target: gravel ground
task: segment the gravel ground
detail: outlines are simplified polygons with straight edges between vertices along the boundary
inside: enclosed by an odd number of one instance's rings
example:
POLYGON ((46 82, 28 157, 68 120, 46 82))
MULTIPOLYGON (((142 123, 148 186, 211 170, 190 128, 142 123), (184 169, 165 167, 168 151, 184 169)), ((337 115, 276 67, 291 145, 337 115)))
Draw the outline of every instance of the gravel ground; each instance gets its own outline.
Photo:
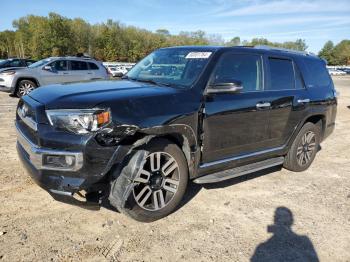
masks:
POLYGON ((191 184, 182 207, 176 212, 166 218, 156 222, 147 224, 138 223, 116 212, 103 208, 98 211, 92 211, 54 201, 50 195, 33 183, 18 161, 15 149, 15 130, 13 120, 18 99, 10 97, 5 92, 0 94, 0 260, 7 261, 180 261, 269 261, 273 258, 286 261, 307 255, 311 261, 350 261, 350 105, 350 77, 336 77, 334 82, 340 94, 336 130, 323 144, 311 168, 304 173, 293 173, 286 170, 277 168, 205 187, 191 184), (282 223, 294 223, 290 228, 278 226, 282 223))

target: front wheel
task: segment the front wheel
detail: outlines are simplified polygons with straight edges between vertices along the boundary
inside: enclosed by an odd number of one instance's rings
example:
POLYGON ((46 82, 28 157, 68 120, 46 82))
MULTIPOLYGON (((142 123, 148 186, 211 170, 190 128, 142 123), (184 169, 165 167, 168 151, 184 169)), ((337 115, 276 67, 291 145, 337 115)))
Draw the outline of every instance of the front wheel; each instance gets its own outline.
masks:
POLYGON ((299 172, 306 170, 312 163, 317 153, 320 142, 320 128, 316 125, 307 121, 301 129, 295 139, 285 159, 283 166, 287 169, 292 171, 299 172))
MULTIPOLYGON (((132 184, 130 193, 126 201, 125 206, 118 202, 111 202, 117 209, 130 216, 136 220, 144 222, 150 222, 164 217, 168 215, 176 209, 183 197, 186 190, 188 179, 188 168, 186 159, 180 148, 176 145, 165 139, 155 139, 139 150, 143 152, 141 160, 137 152, 129 161, 117 179, 112 182, 111 194, 116 193, 123 183, 123 177, 128 177, 132 184), (135 163, 137 166, 135 169, 135 163)), ((120 198, 122 194, 118 196, 120 198)))
POLYGON ((37 86, 33 81, 29 80, 21 80, 18 84, 16 95, 19 97, 21 97, 28 94, 36 88, 37 86))

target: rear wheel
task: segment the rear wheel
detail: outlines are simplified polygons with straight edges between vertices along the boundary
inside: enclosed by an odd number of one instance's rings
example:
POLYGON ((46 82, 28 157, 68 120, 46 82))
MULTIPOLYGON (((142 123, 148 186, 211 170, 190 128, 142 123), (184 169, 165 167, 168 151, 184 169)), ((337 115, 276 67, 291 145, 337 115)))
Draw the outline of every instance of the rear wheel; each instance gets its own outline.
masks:
POLYGON ((320 141, 320 128, 312 123, 308 122, 304 124, 304 125, 295 139, 285 159, 284 164, 285 168, 292 171, 299 172, 306 170, 312 163, 317 153, 320 141))
POLYGON ((36 83, 30 80, 21 80, 18 84, 16 95, 19 97, 21 97, 28 94, 32 91, 37 87, 36 83))
MULTIPOLYGON (((188 168, 186 159, 180 148, 166 139, 155 139, 141 149, 145 152, 136 169, 130 167, 137 163, 131 158, 125 169, 130 171, 127 173, 122 171, 121 176, 126 176, 132 179, 132 189, 127 199, 127 203, 124 207, 117 203, 116 208, 126 214, 139 221, 148 222, 162 218, 174 211, 182 199, 186 189, 188 180, 188 168), (131 170, 135 170, 133 175, 131 170)), ((118 178, 112 183, 123 183, 118 178)), ((115 184, 112 188, 118 188, 115 184)))

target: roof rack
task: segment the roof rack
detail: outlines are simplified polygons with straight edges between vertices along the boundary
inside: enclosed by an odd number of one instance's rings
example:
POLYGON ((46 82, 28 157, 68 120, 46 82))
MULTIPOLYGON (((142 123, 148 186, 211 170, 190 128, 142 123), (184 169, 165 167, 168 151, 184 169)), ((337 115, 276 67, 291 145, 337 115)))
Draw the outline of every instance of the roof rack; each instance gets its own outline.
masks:
POLYGON ((83 53, 78 53, 74 56, 69 55, 71 56, 64 56, 67 58, 77 58, 89 60, 90 60, 94 59, 87 54, 83 53))
POLYGON ((266 45, 257 45, 253 48, 267 50, 278 51, 291 53, 296 54, 310 56, 317 56, 313 53, 308 51, 301 51, 295 50, 284 48, 274 47, 266 45))

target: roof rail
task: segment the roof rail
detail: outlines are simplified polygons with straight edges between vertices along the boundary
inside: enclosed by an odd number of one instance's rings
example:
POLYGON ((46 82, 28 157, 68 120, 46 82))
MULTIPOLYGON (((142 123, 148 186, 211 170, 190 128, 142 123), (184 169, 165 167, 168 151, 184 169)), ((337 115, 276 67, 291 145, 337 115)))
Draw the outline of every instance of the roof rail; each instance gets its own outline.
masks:
POLYGON ((296 54, 310 56, 317 56, 313 53, 308 51, 301 51, 295 50, 284 48, 275 47, 266 45, 257 45, 253 48, 267 50, 278 51, 291 53, 296 54))
POLYGON ((93 60, 93 58, 87 54, 83 53, 78 53, 75 55, 68 55, 64 57, 67 58, 77 58, 87 60, 93 60))

